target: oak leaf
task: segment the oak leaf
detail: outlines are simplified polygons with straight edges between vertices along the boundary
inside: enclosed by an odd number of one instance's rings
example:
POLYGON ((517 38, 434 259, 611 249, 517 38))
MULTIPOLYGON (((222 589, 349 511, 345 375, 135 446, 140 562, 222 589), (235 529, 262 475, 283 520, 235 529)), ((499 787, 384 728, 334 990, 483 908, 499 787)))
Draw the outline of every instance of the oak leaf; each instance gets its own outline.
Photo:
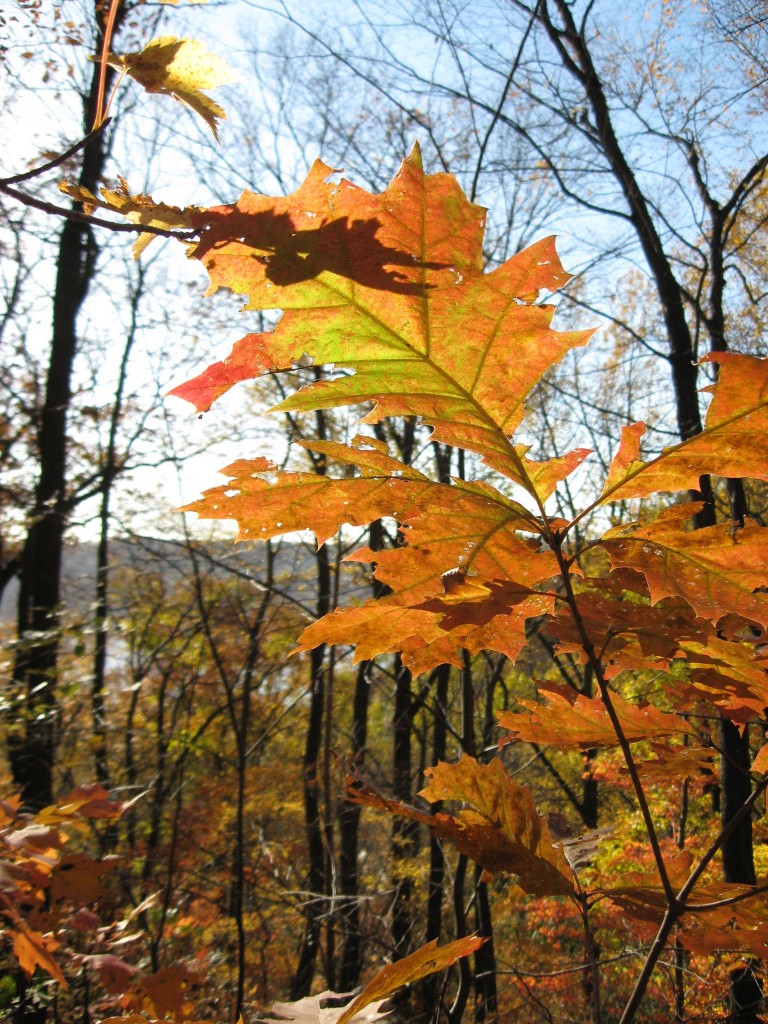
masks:
POLYGON ((64 989, 68 988, 66 980, 57 962, 52 954, 58 948, 59 944, 51 935, 45 935, 18 921, 12 931, 14 953, 23 971, 30 977, 34 974, 35 969, 38 965, 52 978, 58 982, 64 989))
POLYGON ((124 809, 122 803, 111 798, 108 791, 100 784, 85 784, 75 788, 66 795, 58 799, 55 804, 43 809, 36 817, 37 823, 54 824, 62 823, 78 817, 93 819, 108 819, 115 820, 121 817, 124 809))
POLYGON ((768 657, 753 644, 725 640, 718 637, 710 637, 706 643, 684 640, 680 646, 687 670, 687 683, 681 683, 679 687, 700 699, 704 698, 723 710, 730 719, 743 724, 755 718, 762 718, 768 702, 768 657))
POLYGON ((357 477, 338 477, 307 472, 283 472, 267 459, 240 460, 220 471, 229 478, 227 484, 207 490, 201 498, 183 507, 182 511, 191 511, 206 519, 235 519, 239 527, 238 539, 266 539, 289 532, 311 530, 321 545, 343 525, 363 526, 385 515, 402 521, 422 511, 424 504, 431 504, 443 486, 433 482, 417 470, 403 465, 377 449, 365 450, 369 439, 359 438, 354 449, 336 444, 335 453, 354 457, 359 468, 357 477))
POLYGON ((713 526, 693 531, 683 528, 700 506, 689 504, 664 509, 651 524, 615 528, 604 535, 600 543, 608 552, 613 566, 627 566, 642 572, 646 578, 653 603, 665 597, 680 597, 687 601, 698 615, 716 622, 735 610, 746 619, 768 626, 768 595, 757 591, 768 583, 768 529, 749 523, 739 529, 735 524, 713 526))
POLYGON ((679 782, 684 779, 712 773, 713 769, 712 753, 696 745, 676 745, 657 743, 650 743, 651 751, 655 755, 653 759, 634 762, 639 775, 644 780, 654 784, 679 782))
POLYGON ((53 870, 51 881, 51 896, 54 901, 68 900, 78 903, 89 903, 95 901, 102 892, 102 877, 113 870, 119 862, 119 858, 114 857, 97 860, 81 853, 71 853, 62 857, 53 870))
POLYGON ((362 526, 384 515, 399 521, 404 545, 376 553, 365 546, 349 555, 345 560, 376 564, 375 577, 393 592, 386 602, 334 612, 303 632, 300 650, 307 650, 322 643, 356 643, 358 660, 391 650, 402 650, 406 664, 418 673, 444 661, 459 663, 460 649, 494 649, 514 659, 524 644, 526 620, 553 610, 554 596, 532 591, 559 572, 555 555, 525 533, 536 530, 536 523, 526 509, 486 483, 455 481, 451 484, 432 483, 424 474, 391 458, 381 446, 366 437, 356 437, 350 447, 334 442, 312 442, 305 446, 344 465, 345 475, 279 472, 267 459, 241 460, 224 471, 230 478, 227 484, 206 491, 202 498, 184 507, 204 518, 236 519, 241 539, 268 539, 279 534, 310 528, 322 544, 344 524, 362 526))
POLYGON ((160 969, 152 974, 144 974, 135 982, 136 1000, 143 1010, 148 1003, 148 1008, 154 1013, 164 1016, 171 1016, 178 1020, 188 1019, 192 1005, 186 998, 190 987, 200 985, 202 977, 182 963, 160 969))
POLYGON ((443 580, 444 592, 413 606, 404 604, 400 593, 350 608, 337 609, 306 628, 300 636, 297 651, 307 651, 322 644, 354 645, 356 663, 392 651, 399 651, 404 665, 415 675, 429 671, 441 664, 462 665, 463 649, 473 654, 483 650, 492 650, 504 654, 514 662, 528 641, 526 626, 528 620, 549 612, 554 604, 553 595, 537 593, 514 584, 502 584, 450 572, 443 580), (475 600, 464 600, 469 590, 485 595, 475 600))
POLYGON ((210 209, 192 217, 202 239, 192 253, 207 266, 213 292, 223 287, 248 297, 246 309, 286 309, 273 333, 249 336, 235 347, 232 370, 211 371, 207 395, 204 375, 172 393, 194 399, 199 409, 208 407, 228 381, 292 366, 308 355, 316 364, 336 364, 355 373, 309 386, 278 405, 279 410, 304 410, 376 402, 366 420, 373 423, 387 416, 420 415, 432 426, 434 439, 479 453, 487 463, 542 499, 585 457, 583 450, 548 464, 532 463, 510 438, 524 417, 524 403, 544 372, 574 347, 584 345, 593 331, 557 333, 550 328, 554 307, 526 305, 532 294, 561 287, 567 280, 550 237, 536 243, 489 274, 484 273, 482 247, 485 212, 467 201, 453 177, 443 174, 424 176, 419 151, 415 149, 383 194, 374 195, 345 181, 330 181, 332 169, 318 161, 296 193, 280 199, 244 192, 237 204, 210 209))
MULTIPOLYGON (((676 934, 683 946, 692 952, 710 956, 719 951, 741 951, 756 957, 768 955, 768 909, 764 899, 758 898, 765 893, 765 887, 715 881, 699 882, 685 901, 686 912, 679 920, 676 934)), ((631 927, 643 938, 650 938, 668 910, 667 898, 657 879, 645 872, 629 872, 622 879, 622 885, 599 890, 616 906, 625 911, 631 927)), ((681 851, 666 860, 670 881, 676 889, 682 888, 690 870, 692 856, 686 851, 681 851)))
POLYGON ((764 744, 760 749, 754 759, 750 770, 762 774, 768 771, 768 744, 764 744))
MULTIPOLYGON (((83 204, 87 212, 99 208, 120 214, 134 224, 159 228, 170 231, 187 231, 191 229, 190 213, 193 208, 185 209, 154 201, 151 196, 144 194, 132 194, 125 179, 120 178, 117 187, 111 188, 102 187, 98 197, 86 187, 64 181, 59 186, 59 190, 74 200, 83 204)), ((138 258, 152 240, 159 236, 151 232, 142 232, 134 243, 132 249, 134 260, 138 258)))
POLYGON ((374 1002, 379 1002, 404 985, 409 984, 449 967, 459 959, 476 951, 487 940, 474 934, 440 946, 434 940, 407 956, 382 968, 364 988, 360 995, 348 1005, 335 1024, 349 1024, 360 1010, 374 1002))
POLYGON ((698 490, 700 475, 711 474, 731 478, 748 478, 768 480, 768 359, 729 353, 713 353, 702 358, 701 363, 713 362, 719 365, 718 383, 702 389, 713 396, 707 412, 704 431, 674 446, 665 449, 656 457, 644 463, 640 457, 640 442, 645 429, 643 423, 624 427, 620 448, 613 460, 600 498, 601 502, 646 497, 660 491, 698 490))
MULTIPOLYGON (((517 700, 529 713, 504 711, 497 714, 498 724, 513 734, 501 740, 501 745, 518 740, 553 746, 561 750, 579 749, 586 750, 597 747, 618 745, 619 740, 603 701, 599 696, 593 698, 560 688, 549 687, 542 693, 544 704, 526 700, 517 700)), ((690 724, 678 715, 660 710, 647 702, 632 704, 617 694, 611 694, 611 701, 626 739, 630 742, 676 734, 694 732, 690 724)))

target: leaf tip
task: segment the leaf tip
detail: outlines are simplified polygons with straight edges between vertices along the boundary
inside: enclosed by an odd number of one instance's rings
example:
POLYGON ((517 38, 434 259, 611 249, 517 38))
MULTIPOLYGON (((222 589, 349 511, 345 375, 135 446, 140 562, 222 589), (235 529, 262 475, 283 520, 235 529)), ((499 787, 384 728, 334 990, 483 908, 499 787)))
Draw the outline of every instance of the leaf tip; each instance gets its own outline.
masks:
POLYGON ((423 158, 421 148, 419 142, 415 141, 411 150, 406 159, 411 164, 419 170, 423 172, 423 158))

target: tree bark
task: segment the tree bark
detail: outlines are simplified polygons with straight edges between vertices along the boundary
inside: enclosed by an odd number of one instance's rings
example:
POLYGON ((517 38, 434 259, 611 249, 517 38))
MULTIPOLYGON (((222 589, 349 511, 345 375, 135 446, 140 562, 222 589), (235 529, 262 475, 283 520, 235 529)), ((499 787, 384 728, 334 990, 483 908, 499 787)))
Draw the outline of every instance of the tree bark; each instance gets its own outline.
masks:
MULTIPOLYGON (((323 738, 323 714, 325 702, 325 645, 321 645, 310 652, 310 673, 311 689, 309 719, 306 735, 303 762, 303 788, 305 825, 309 863, 304 933, 298 963, 291 985, 291 999, 296 1000, 309 995, 314 976, 320 940, 320 931, 323 909, 322 895, 326 889, 324 828, 318 768, 323 738)), ((316 553, 317 596, 316 614, 319 619, 330 610, 331 570, 327 548, 324 544, 316 553)))
MULTIPOLYGON (((413 922, 411 873, 408 869, 408 862, 415 852, 416 846, 417 824, 396 816, 393 820, 391 842, 393 903, 392 924, 393 960, 398 960, 411 953, 413 922)), ((411 672, 402 665, 399 654, 395 662, 395 702, 393 718, 393 792, 396 799, 407 803, 411 802, 412 759, 411 754, 412 713, 411 672)))
MULTIPOLYGON (((338 980, 339 991, 352 991, 359 983, 362 967, 362 938, 360 930, 359 878, 358 873, 360 806, 342 798, 338 811, 339 827, 339 879, 343 900, 342 919, 343 931, 338 980)), ((353 698, 353 715, 350 758, 355 768, 362 770, 364 766, 370 690, 369 674, 371 669, 371 661, 362 661, 358 667, 353 698)))
MULTIPOLYGON (((305 905, 305 922, 298 963, 291 985, 291 999, 296 1000, 309 995, 316 967, 317 958, 320 947, 321 929, 329 878, 326 844, 326 826, 321 789, 320 764, 324 738, 323 720, 326 707, 326 645, 321 645, 310 652, 310 705, 303 760, 303 789, 305 826, 309 864, 307 879, 308 894, 305 905)), ((328 544, 323 544, 315 553, 316 592, 315 615, 318 620, 332 609, 332 570, 328 544)), ((327 461, 324 455, 308 452, 315 472, 320 475, 327 474, 327 461)), ((327 421, 323 409, 315 413, 317 436, 323 440, 327 435, 327 421)), ((319 379, 319 369, 313 368, 315 379, 319 379)), ((333 922, 329 920, 329 928, 333 928, 333 922)))
MULTIPOLYGON (((54 795, 53 776, 58 715, 56 691, 60 628, 61 570, 65 531, 71 507, 67 476, 68 414, 72 398, 71 381, 78 346, 77 319, 93 279, 98 248, 90 225, 67 220, 62 230, 58 251, 52 313, 52 335, 38 442, 39 473, 21 560, 20 586, 17 610, 18 645, 13 668, 13 682, 23 708, 22 720, 13 724, 9 734, 9 758, 15 786, 21 791, 25 805, 37 809, 52 803, 54 795)), ((102 132, 83 150, 79 185, 96 192, 108 155, 108 138, 102 132)), ((84 135, 92 126, 97 98, 100 63, 96 63, 84 104, 84 135)), ((96 2, 93 12, 100 35, 104 30, 104 6, 96 2)), ((114 30, 118 29, 125 7, 119 9, 114 30)))
MULTIPOLYGON (((724 827, 744 803, 751 793, 749 736, 746 728, 743 733, 729 720, 722 718, 720 724, 721 768, 721 823, 724 827)), ((757 962, 748 959, 744 966, 731 971, 729 975, 729 1019, 732 1024, 758 1024, 762 1001, 762 990, 756 974, 757 962)), ((723 877, 726 882, 754 885, 756 881, 753 852, 751 815, 744 815, 722 846, 723 877)))

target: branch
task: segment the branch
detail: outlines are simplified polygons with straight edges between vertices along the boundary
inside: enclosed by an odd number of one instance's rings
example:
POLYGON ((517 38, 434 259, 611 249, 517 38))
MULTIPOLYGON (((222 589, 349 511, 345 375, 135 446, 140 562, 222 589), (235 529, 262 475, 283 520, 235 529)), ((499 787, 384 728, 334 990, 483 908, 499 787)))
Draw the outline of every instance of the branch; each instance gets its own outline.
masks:
POLYGON ((120 224, 98 217, 90 216, 79 210, 59 206, 55 204, 35 198, 10 186, 4 180, 0 180, 0 193, 5 194, 26 206, 40 210, 48 215, 61 217, 65 219, 95 227, 101 227, 117 233, 126 233, 151 234, 164 237, 175 238, 182 241, 188 241, 197 238, 197 232, 191 230, 181 232, 150 225, 139 225, 130 223, 120 224))

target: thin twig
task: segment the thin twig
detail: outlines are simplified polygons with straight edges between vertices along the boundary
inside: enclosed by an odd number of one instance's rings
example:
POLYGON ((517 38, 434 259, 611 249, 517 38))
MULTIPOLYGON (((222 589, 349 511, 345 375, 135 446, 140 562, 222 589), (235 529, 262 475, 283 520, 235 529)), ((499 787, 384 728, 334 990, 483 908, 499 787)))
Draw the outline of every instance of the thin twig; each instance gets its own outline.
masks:
POLYGON ((84 148, 111 124, 111 117, 104 121, 100 127, 94 129, 76 143, 44 164, 25 172, 5 178, 0 178, 0 187, 19 184, 39 176, 61 165, 84 148))
POLYGON ((116 223, 99 217, 95 217, 78 210, 64 207, 36 198, 18 190, 0 181, 0 191, 25 205, 51 215, 97 227, 102 227, 114 232, 125 233, 145 233, 187 241, 195 239, 198 234, 194 231, 176 231, 152 225, 125 223, 116 223))

